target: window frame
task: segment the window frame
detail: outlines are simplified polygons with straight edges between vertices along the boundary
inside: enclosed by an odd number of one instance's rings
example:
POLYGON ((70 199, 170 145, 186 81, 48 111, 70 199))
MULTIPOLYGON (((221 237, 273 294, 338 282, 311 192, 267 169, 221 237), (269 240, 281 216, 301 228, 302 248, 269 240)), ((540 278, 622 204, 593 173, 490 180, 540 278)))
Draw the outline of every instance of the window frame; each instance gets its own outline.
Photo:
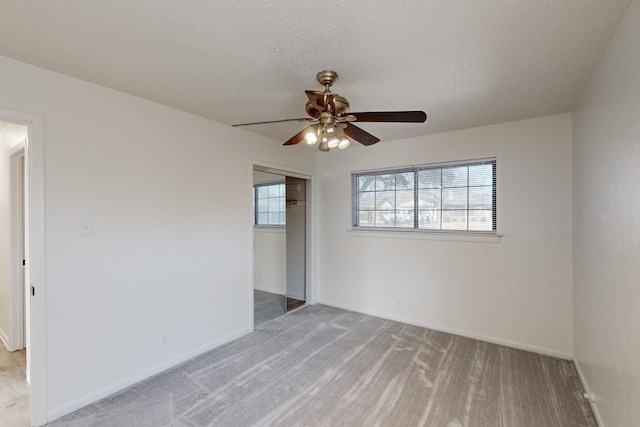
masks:
POLYGON ((276 228, 282 228, 286 227, 286 183, 282 181, 255 183, 253 186, 253 227, 276 228), (283 222, 279 224, 261 224, 258 222, 259 214, 261 213, 258 208, 258 192, 260 188, 265 187, 269 187, 272 186, 283 186, 282 197, 283 201, 282 206, 282 211, 278 210, 277 212, 282 212, 283 217, 283 222))
MULTIPOLYGON (((497 226, 497 157, 487 158, 408 166, 351 172, 352 213, 351 228, 355 231, 415 232, 429 234, 441 234, 450 235, 454 234, 473 235, 482 235, 493 236, 498 235, 497 226), (447 168, 482 165, 492 164, 491 189, 491 230, 469 230, 469 212, 476 210, 490 210, 488 209, 469 209, 469 188, 478 187, 487 187, 487 185, 478 186, 470 185, 468 178, 466 184, 467 202, 464 209, 466 218, 466 229, 442 229, 442 219, 440 221, 440 229, 420 228, 419 219, 420 212, 419 193, 420 189, 419 178, 421 171, 437 169, 442 170, 447 168), (413 173, 413 226, 392 226, 360 225, 360 193, 362 193, 358 187, 358 179, 363 176, 374 176, 400 174, 403 173, 413 173)), ((442 200, 440 200, 439 213, 442 218, 443 206, 442 200)), ((398 208, 392 211, 397 218, 398 208)), ((399 190, 394 188, 394 192, 399 190)))

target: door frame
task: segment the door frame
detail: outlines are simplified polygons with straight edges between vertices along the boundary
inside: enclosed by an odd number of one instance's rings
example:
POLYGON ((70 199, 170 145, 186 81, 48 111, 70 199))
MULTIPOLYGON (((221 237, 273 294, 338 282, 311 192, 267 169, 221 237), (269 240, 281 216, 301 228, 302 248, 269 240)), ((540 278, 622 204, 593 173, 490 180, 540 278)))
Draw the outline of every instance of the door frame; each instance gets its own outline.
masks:
MULTIPOLYGON (((253 192, 253 174, 255 167, 265 172, 306 179, 306 255, 305 288, 306 304, 311 305, 315 303, 315 273, 316 241, 313 223, 315 206, 314 199, 315 193, 313 190, 315 183, 313 173, 310 171, 272 163, 256 160, 252 160, 248 169, 251 186, 250 188, 253 192)), ((252 240, 250 260, 250 314, 249 318, 252 331, 253 330, 254 318, 254 299, 253 295, 254 259, 254 255, 253 248, 255 244, 253 234, 253 223, 252 220, 249 224, 251 231, 251 238, 252 240)), ((251 216, 251 199, 249 196, 248 203, 247 215, 251 216)))
MULTIPOLYGON (((26 227, 25 208, 25 152, 26 141, 22 141, 9 150, 10 198, 11 246, 10 262, 11 266, 11 276, 10 319, 11 325, 9 342, 10 346, 9 351, 23 350, 28 342, 26 327, 28 322, 25 316, 28 311, 26 307, 26 273, 21 260, 26 259, 25 244, 25 231, 26 227)), ((29 379, 29 369, 27 369, 27 379, 29 379)))
POLYGON ((27 307, 29 306, 27 336, 27 363, 29 374, 31 405, 31 425, 44 425, 47 421, 46 352, 46 296, 45 273, 45 202, 44 179, 44 116, 0 108, 0 120, 27 126, 28 136, 24 147, 25 169, 25 257, 27 261, 25 271, 25 281, 30 289, 35 289, 35 295, 29 296, 27 307))

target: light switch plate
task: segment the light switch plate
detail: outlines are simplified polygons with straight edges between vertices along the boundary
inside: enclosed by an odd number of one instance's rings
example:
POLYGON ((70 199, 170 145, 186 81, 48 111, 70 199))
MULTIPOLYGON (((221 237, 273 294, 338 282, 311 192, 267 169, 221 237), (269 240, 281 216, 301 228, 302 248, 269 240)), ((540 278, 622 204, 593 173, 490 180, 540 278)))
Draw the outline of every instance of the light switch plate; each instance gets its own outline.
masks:
POLYGON ((92 236, 93 234, 93 221, 89 219, 82 219, 80 222, 80 235, 83 236, 92 236))

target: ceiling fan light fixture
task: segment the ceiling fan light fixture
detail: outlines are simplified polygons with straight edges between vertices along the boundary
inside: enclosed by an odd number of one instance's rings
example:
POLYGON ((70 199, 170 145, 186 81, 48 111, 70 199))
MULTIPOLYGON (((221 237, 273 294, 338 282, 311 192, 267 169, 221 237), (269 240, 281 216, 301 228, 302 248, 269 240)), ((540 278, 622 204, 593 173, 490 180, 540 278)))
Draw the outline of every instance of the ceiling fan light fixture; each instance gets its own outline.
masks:
POLYGON ((304 138, 305 140, 308 145, 312 145, 316 144, 318 140, 317 131, 316 129, 312 128, 311 128, 305 133, 304 138))
POLYGON ((327 145, 330 149, 338 147, 340 140, 337 136, 334 136, 330 137, 327 143, 327 145))
POLYGON ((326 152, 330 151, 330 147, 329 149, 328 144, 325 137, 321 143, 320 141, 319 147, 320 151, 326 152))
POLYGON ((347 148, 350 144, 350 140, 346 136, 342 128, 344 125, 340 124, 335 126, 333 139, 329 141, 329 148, 336 148, 343 149, 347 148))

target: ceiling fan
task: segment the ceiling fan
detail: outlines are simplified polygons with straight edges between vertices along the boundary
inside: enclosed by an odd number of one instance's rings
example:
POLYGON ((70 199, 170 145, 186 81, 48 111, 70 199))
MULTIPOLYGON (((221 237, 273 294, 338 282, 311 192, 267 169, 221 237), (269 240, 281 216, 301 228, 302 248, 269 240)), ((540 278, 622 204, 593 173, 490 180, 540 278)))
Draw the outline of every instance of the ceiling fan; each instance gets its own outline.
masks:
POLYGON ((297 144, 304 140, 307 144, 312 145, 319 143, 319 149, 326 152, 333 148, 344 149, 351 144, 350 138, 366 146, 373 145, 381 140, 372 135, 354 124, 354 122, 386 122, 419 123, 425 122, 427 117, 424 111, 361 112, 355 113, 348 113, 349 103, 346 98, 331 92, 331 87, 338 77, 336 72, 329 70, 322 70, 317 75, 318 82, 325 87, 324 91, 305 90, 308 100, 305 108, 309 117, 237 124, 232 126, 243 126, 294 121, 307 122, 311 124, 288 140, 283 145, 287 146, 297 144))

